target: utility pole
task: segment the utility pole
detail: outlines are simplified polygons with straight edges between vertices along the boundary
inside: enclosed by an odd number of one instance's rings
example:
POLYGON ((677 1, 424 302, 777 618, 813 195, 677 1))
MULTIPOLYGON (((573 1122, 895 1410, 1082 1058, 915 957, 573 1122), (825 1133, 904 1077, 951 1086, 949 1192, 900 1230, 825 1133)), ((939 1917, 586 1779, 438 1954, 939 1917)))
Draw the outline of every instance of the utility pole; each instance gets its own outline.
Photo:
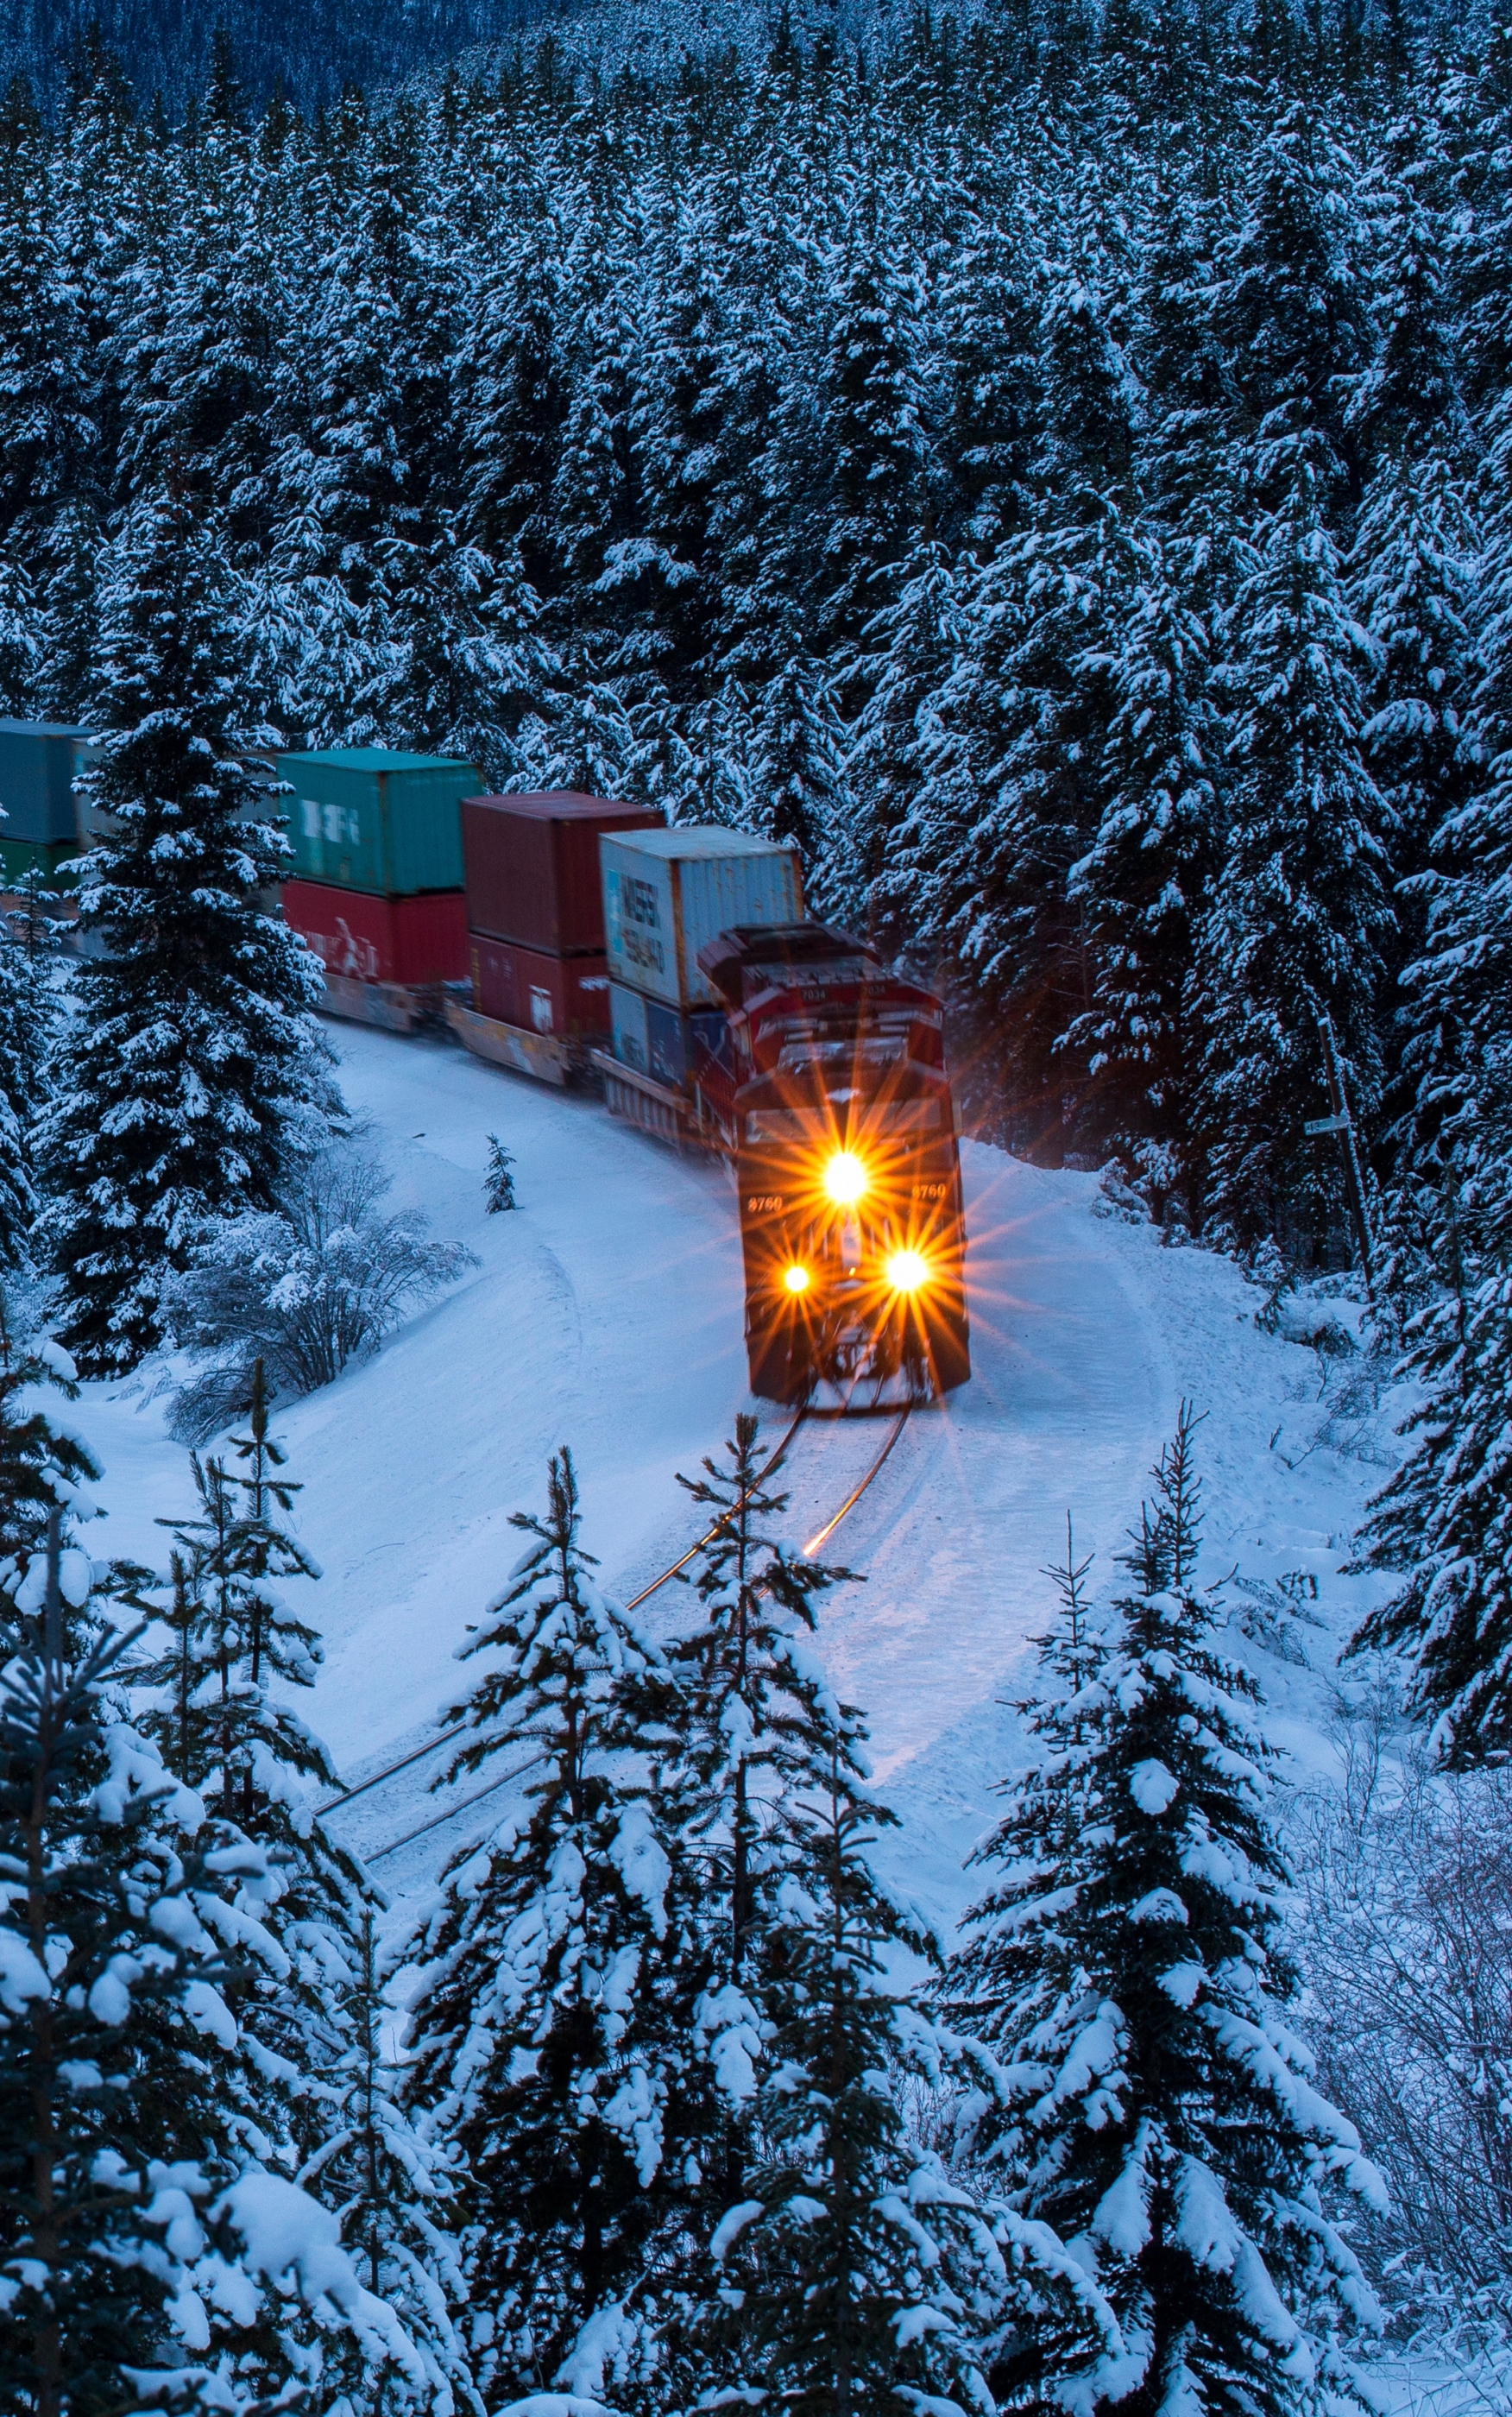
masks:
POLYGON ((1347 1099, 1331 1018, 1326 1012, 1320 1012, 1317 1018, 1323 1043, 1324 1070, 1332 1112, 1328 1117, 1305 1123, 1304 1132, 1309 1135, 1338 1134, 1341 1145, 1350 1210, 1368 1302, 1374 1306, 1373 1254, 1367 1201, 1354 1129, 1347 1099))

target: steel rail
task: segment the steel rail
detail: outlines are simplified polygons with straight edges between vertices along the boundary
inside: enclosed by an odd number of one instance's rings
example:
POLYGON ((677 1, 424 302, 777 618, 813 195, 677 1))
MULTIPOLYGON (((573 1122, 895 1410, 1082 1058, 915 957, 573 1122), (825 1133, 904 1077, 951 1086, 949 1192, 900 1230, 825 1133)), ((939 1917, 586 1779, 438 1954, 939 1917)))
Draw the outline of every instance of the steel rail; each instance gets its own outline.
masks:
POLYGON ((803 1547, 804 1557, 810 1559, 858 1502, 880 1473, 904 1429, 913 1406, 905 1404, 899 1412, 882 1447, 865 1474, 833 1515, 803 1547))
MULTIPOLYGON (((315 1808, 316 1818, 340 1808, 462 1735, 471 1725, 463 1721, 445 1729, 431 1740, 349 1789, 343 1790, 315 1808)), ((683 1556, 632 1597, 625 1607, 631 1612, 683 1569, 710 1542, 724 1523, 722 1519, 695 1542, 683 1556)), ((801 1407, 775 1450, 764 1465, 758 1482, 764 1482, 779 1466, 809 1412, 807 1406, 801 1407)))
MULTIPOLYGON (((383 1860, 464 1813, 547 1758, 537 1755, 514 1767, 456 1804, 446 1808, 364 1858, 369 1862, 383 1860)), ((912 1405, 905 1405, 898 1413, 889 1433, 867 1471, 833 1515, 804 1548, 806 1558, 811 1556, 856 1505, 882 1470, 906 1425, 912 1405)), ((631 1608, 673 1576, 725 1524, 721 1520, 684 1556, 626 1607, 631 1608)), ((764 1466, 761 1476, 762 1482, 776 1469, 807 1414, 801 1408, 776 1450, 764 1466)))

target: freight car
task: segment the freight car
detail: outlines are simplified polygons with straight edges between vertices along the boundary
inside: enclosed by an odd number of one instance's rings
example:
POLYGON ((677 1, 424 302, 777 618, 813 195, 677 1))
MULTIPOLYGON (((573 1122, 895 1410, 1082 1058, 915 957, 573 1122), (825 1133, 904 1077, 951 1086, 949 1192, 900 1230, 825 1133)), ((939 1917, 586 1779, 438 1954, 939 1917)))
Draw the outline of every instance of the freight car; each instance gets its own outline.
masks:
POLYGON ((821 1384, 941 1395, 970 1377, 964 1234, 956 1117, 944 1061, 941 1003, 927 991, 896 978, 854 936, 815 922, 729 929, 698 951, 698 965, 725 1007, 725 1034, 715 1047, 701 1042, 694 1082, 702 1128, 732 1162, 738 1186, 746 1290, 746 1335, 751 1389, 762 1397, 795 1405, 821 1384))

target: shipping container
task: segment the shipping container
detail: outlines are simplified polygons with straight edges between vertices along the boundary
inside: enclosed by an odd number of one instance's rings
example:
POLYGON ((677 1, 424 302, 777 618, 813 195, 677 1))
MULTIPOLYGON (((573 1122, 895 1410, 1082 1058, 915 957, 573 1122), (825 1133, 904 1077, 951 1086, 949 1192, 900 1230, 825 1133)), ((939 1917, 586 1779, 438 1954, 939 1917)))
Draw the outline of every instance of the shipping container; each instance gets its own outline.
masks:
POLYGON ((80 824, 71 784, 83 765, 91 734, 68 725, 0 720, 0 806, 6 811, 0 832, 6 841, 54 845, 78 842, 80 824))
POLYGON ((465 903, 461 891, 401 898, 384 897, 295 880, 284 885, 280 892, 285 920, 303 936, 330 976, 343 980, 419 986, 467 979, 469 969, 465 903))
POLYGON ((34 874, 41 889, 70 894, 76 889, 83 854, 77 839, 50 844, 0 837, 0 887, 11 891, 17 884, 34 874))
POLYGON ((697 965, 698 950, 722 931, 736 926, 794 924, 804 919, 801 878, 795 849, 716 825, 605 835, 600 840, 607 953, 612 979, 680 1009, 714 1004, 716 995, 697 965))
POLYGON ((469 941, 475 1011, 506 1024, 561 1038, 600 1039, 610 1031, 609 981, 604 955, 564 957, 522 948, 474 932, 469 941))
POLYGON ((729 1059, 728 1024, 722 1009, 676 1010, 619 983, 610 983, 610 1018, 615 1060, 672 1089, 690 1092, 701 1050, 722 1059, 729 1059))
POLYGON ((567 791, 510 797, 491 796, 464 799, 461 813, 464 880, 473 932, 560 956, 602 954, 605 945, 598 841, 601 831, 660 828, 665 821, 660 811, 567 791))
POLYGON ((275 761, 278 777, 292 783, 294 795, 276 801, 284 811, 298 875, 307 881, 380 896, 403 897, 428 892, 461 891, 463 880, 460 801, 480 786, 476 769, 463 762, 375 749, 352 749, 280 754, 275 761))

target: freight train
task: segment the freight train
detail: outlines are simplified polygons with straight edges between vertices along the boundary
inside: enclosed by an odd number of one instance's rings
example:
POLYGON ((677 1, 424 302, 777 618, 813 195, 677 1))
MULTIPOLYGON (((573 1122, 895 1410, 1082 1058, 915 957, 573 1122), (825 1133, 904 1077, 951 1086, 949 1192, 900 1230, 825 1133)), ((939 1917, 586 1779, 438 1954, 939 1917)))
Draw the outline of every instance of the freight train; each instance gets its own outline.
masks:
MULTIPOLYGON (((851 1403, 947 1393, 971 1374, 958 1136, 937 997, 893 974, 855 937, 806 918, 795 850, 718 826, 666 828, 660 810, 573 794, 491 797, 466 762, 367 748, 281 753, 270 766, 286 788, 292 876, 280 891, 283 915, 322 961, 327 1011, 403 1031, 440 1014, 478 1055, 552 1082, 598 1081, 611 1111, 671 1140, 718 1153, 738 1187, 750 1384, 759 1396, 795 1406, 828 1386, 851 1403)), ((0 722, 0 799, 16 864, 0 858, 0 887, 98 843, 85 814, 75 828, 72 784, 88 750, 84 732, 0 722)))
MULTIPOLYGON (((480 1056, 552 1081, 595 1077, 612 1111, 668 1139, 718 1153, 738 1188, 750 1384, 759 1396, 795 1406, 826 1386, 849 1402, 945 1394, 971 1374, 957 1125, 944 1056, 941 1002, 894 975, 856 938, 806 918, 794 849, 718 826, 666 828, 658 811, 576 794, 463 798, 443 816, 438 798, 456 796, 466 768, 362 756, 286 757, 278 768, 303 795, 289 822, 302 874, 331 874, 330 805, 340 806, 340 861, 445 862, 436 826, 460 851, 471 996, 446 1003, 451 1028, 480 1056), (354 780, 371 788, 372 845, 354 780)), ((285 911, 309 920, 308 889, 290 884, 285 911)), ((327 980, 333 1003, 353 1012, 353 985, 327 980)))

